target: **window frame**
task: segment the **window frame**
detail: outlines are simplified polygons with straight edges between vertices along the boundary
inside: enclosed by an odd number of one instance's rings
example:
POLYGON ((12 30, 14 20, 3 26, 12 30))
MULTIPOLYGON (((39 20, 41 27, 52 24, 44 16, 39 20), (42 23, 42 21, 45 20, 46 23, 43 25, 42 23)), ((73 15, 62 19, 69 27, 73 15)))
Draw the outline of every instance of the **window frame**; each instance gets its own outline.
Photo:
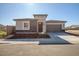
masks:
POLYGON ((23 24, 23 29, 26 30, 30 30, 30 21, 24 21, 23 24), (24 24, 27 23, 28 24, 26 28, 24 24))

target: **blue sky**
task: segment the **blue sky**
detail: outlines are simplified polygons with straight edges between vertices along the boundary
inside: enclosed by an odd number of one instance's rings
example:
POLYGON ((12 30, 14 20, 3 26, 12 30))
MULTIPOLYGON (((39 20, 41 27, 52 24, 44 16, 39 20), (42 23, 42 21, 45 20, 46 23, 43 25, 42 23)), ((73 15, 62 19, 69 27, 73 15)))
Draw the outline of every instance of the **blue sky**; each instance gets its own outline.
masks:
POLYGON ((18 3, 20 4, 14 4, 8 3, 10 4, 0 4, 0 24, 7 25, 15 25, 15 21, 14 23, 13 19, 18 18, 33 18, 32 14, 48 14, 47 20, 61 20, 65 21, 63 20, 67 21, 66 26, 75 25, 79 25, 79 4, 75 3, 73 4, 71 3, 69 4, 66 3, 64 4, 65 3, 61 4, 57 3, 59 4, 51 3, 34 3, 22 4, 18 3))

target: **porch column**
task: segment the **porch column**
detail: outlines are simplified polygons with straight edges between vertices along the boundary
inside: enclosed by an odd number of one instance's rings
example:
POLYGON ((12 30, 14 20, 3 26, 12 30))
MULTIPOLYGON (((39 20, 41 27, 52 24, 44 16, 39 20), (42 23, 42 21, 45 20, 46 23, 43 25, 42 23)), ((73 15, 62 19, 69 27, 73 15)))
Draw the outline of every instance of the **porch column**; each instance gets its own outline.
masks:
POLYGON ((46 33, 46 21, 43 21, 43 33, 46 33))
POLYGON ((65 24, 62 24, 62 30, 66 29, 65 28, 65 26, 64 28, 65 24))

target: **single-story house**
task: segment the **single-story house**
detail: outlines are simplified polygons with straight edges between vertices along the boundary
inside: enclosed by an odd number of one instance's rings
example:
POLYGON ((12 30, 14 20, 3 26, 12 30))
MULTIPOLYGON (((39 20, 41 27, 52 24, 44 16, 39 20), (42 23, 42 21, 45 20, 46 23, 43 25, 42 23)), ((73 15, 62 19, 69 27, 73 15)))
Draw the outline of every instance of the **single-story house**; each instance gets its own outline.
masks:
POLYGON ((46 14, 34 14, 34 16, 33 14, 34 18, 30 18, 18 19, 14 19, 15 22, 16 20, 16 33, 19 32, 36 32, 40 33, 51 32, 64 31, 66 21, 54 20, 46 20, 46 19, 48 15, 46 14))

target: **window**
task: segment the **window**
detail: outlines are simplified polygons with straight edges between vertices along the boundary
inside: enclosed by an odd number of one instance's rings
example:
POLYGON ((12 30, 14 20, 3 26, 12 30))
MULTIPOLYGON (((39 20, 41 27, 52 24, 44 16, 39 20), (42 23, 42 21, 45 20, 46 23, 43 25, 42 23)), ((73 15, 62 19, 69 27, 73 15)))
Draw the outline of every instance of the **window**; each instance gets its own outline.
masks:
POLYGON ((22 23, 24 24, 23 28, 24 26, 24 30, 29 30, 30 28, 30 24, 31 23, 27 22, 22 23))
POLYGON ((24 23, 24 28, 28 28, 28 23, 24 23))

